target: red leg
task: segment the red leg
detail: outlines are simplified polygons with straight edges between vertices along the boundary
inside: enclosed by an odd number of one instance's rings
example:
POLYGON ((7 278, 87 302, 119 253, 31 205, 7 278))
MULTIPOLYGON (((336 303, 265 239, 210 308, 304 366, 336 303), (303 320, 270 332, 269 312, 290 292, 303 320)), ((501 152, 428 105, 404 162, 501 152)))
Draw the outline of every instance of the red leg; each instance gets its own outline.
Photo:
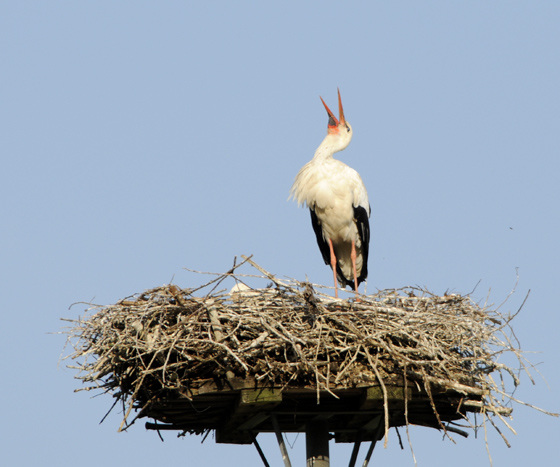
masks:
POLYGON ((356 254, 355 243, 353 240, 352 242, 351 257, 353 272, 354 280, 355 292, 358 293, 357 268, 356 270, 356 254))
POLYGON ((330 249, 331 266, 333 271, 335 290, 335 298, 338 298, 338 286, 336 268, 336 257, 334 251, 333 245, 331 240, 329 237, 328 241, 330 249))

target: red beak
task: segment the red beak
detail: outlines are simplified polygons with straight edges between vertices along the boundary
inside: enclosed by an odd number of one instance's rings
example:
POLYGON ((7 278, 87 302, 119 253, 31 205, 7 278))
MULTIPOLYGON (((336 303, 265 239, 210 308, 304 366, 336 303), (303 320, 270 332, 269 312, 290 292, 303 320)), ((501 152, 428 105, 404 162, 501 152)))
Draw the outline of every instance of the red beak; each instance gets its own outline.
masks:
POLYGON ((337 87, 338 95, 339 114, 340 125, 345 123, 345 119, 344 115, 343 108, 341 100, 340 90, 337 87))
POLYGON ((339 114, 339 118, 338 120, 321 97, 320 98, 329 116, 329 121, 328 126, 334 128, 341 124, 345 124, 345 119, 343 111, 343 108, 341 100, 340 92, 338 89, 338 96, 339 114))

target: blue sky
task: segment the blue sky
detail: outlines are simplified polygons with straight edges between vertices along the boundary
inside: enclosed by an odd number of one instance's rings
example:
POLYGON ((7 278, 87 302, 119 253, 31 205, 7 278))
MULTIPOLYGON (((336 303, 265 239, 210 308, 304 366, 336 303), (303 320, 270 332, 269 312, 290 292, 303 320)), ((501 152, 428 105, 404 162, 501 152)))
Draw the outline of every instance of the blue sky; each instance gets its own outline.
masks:
MULTIPOLYGON (((1 272, 4 323, 1 328, 3 425, 0 441, 5 465, 160 465, 213 466, 227 459, 230 465, 261 466, 254 447, 220 445, 194 437, 179 439, 169 432, 163 443, 141 423, 122 434, 117 433, 121 415, 117 410, 98 425, 113 399, 72 392, 79 386, 72 371, 57 363, 63 346, 60 317, 76 318, 83 309, 69 305, 83 300, 107 305, 130 294, 171 281, 185 287, 206 280, 183 269, 227 271, 236 255, 252 254, 257 262, 276 274, 330 284, 331 272, 322 262, 306 211, 286 200, 294 176, 325 136, 327 120, 318 95, 335 108, 337 85, 341 89, 346 116, 354 128, 354 140, 339 157, 361 173, 372 204, 369 290, 420 284, 437 293, 472 291, 474 300, 501 303, 519 278, 518 288, 501 310, 515 312, 530 288, 532 294, 513 325, 523 348, 547 381, 536 375, 535 387, 524 377, 516 397, 558 413, 560 321, 556 297, 559 280, 560 121, 559 6, 557 2, 482 1, 314 2, 255 3, 245 2, 28 2, 2 2, 0 9, 0 122, 2 165, 0 172, 1 272)), ((509 450, 491 429, 488 435, 494 465, 551 465, 557 461, 560 421, 515 404, 509 450)), ((451 443, 434 430, 412 429, 412 441, 419 466, 489 465, 483 433, 451 443)), ((391 430, 388 448, 376 447, 373 465, 413 465, 409 449, 400 450, 395 432, 391 430)), ((304 437, 288 434, 292 462, 302 463, 305 447, 304 437)), ((273 436, 262 436, 261 443, 274 466, 282 464, 273 436)), ((331 445, 332 465, 346 465, 351 445, 331 445)))

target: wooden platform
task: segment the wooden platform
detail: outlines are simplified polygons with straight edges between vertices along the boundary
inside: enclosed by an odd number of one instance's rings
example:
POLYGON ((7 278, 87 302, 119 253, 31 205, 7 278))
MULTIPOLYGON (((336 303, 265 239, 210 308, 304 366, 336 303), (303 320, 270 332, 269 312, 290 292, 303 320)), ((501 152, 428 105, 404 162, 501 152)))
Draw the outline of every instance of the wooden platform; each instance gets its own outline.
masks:
MULTIPOLYGON (((374 441, 383 436, 385 415, 383 389, 379 386, 332 389, 332 393, 328 391, 320 391, 319 398, 316 389, 299 387, 271 388, 258 388, 253 380, 231 380, 228 388, 218 388, 214 383, 208 382, 182 397, 171 400, 157 400, 144 409, 140 416, 156 419, 156 423, 148 422, 146 428, 156 430, 175 430, 200 433, 210 430, 216 430, 216 443, 247 444, 253 442, 254 436, 261 432, 275 432, 274 424, 276 420, 280 432, 304 432, 309 423, 318 420, 327 422, 329 432, 334 434, 335 442, 374 441)), ((425 391, 411 385, 407 389, 406 405, 404 386, 385 386, 390 427, 406 425, 405 409, 407 411, 409 424, 441 428, 439 421, 443 423, 460 419, 469 411, 477 411, 471 394, 466 402, 465 396, 455 391, 431 389, 433 402, 425 391)))

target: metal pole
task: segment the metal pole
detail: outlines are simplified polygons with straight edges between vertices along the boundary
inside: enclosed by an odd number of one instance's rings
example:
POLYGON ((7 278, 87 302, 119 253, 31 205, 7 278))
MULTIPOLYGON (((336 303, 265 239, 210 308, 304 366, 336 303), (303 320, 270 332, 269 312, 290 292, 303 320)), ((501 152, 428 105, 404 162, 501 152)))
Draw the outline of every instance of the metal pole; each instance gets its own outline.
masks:
POLYGON ((253 442, 257 450, 260 457, 263 462, 265 467, 270 467, 270 465, 267 460, 257 440, 256 436, 252 433, 253 442))
POLYGON ((351 456, 350 462, 349 463, 349 467, 355 467, 360 447, 363 437, 363 432, 360 430, 361 431, 357 432, 353 450, 351 456))
POLYGON ((373 439, 368 450, 363 464, 362 467, 367 467, 372 456, 376 443, 381 435, 383 431, 384 427, 383 422, 382 424, 380 420, 378 427, 376 431, 373 439))
POLYGON ((271 418, 272 422, 280 449, 283 460, 286 467, 291 467, 291 463, 284 441, 282 433, 276 416, 272 413, 271 418))
POLYGON ((307 423, 306 428, 306 443, 307 467, 330 467, 329 454, 329 437, 328 424, 326 420, 314 420, 307 423))

